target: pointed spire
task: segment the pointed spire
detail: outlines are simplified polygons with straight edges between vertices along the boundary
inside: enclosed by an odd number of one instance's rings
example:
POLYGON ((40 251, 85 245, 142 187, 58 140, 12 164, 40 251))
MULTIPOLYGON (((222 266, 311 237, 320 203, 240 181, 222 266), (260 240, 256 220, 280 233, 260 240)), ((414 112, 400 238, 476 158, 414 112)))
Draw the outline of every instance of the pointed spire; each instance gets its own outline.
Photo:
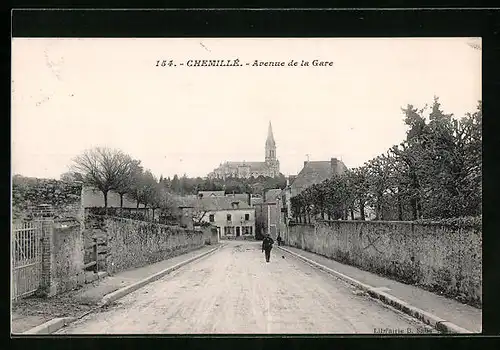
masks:
POLYGON ((271 121, 269 121, 268 132, 266 143, 266 144, 270 145, 274 145, 275 144, 275 140, 274 140, 272 128, 271 121))

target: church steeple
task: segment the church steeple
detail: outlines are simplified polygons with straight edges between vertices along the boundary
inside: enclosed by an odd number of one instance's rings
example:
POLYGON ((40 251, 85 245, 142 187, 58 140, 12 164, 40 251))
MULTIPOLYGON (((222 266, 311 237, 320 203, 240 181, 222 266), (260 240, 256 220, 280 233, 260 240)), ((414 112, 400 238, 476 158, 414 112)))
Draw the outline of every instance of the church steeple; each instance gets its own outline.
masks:
POLYGON ((269 120, 268 133, 266 142, 266 146, 275 146, 275 142, 273 134, 271 122, 269 120))
POLYGON ((272 129, 271 122, 269 122, 267 140, 266 138, 265 153, 265 159, 267 163, 271 162, 276 160, 276 145, 273 134, 272 129))

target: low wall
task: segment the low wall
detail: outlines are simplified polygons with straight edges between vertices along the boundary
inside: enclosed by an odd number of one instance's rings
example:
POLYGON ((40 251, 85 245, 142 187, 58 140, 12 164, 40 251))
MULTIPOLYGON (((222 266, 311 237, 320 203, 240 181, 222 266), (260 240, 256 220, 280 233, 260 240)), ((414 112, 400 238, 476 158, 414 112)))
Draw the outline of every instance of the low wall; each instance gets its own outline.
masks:
POLYGON ((106 217, 104 221, 107 243, 107 252, 106 267, 108 272, 112 273, 132 268, 139 267, 166 259, 201 247, 210 242, 211 236, 211 232, 209 228, 200 231, 188 230, 175 226, 170 226, 122 218, 110 217, 106 217))
POLYGON ((84 274, 83 267, 83 261, 84 248, 81 223, 73 221, 59 221, 54 223, 52 249, 54 261, 52 283, 55 287, 55 293, 57 294, 74 289, 85 283, 85 279, 79 277, 84 274))
POLYGON ((312 224, 296 224, 288 227, 287 244, 377 273, 388 276, 409 284, 416 284, 426 289, 456 298, 475 306, 482 306, 482 231, 480 226, 463 224, 396 222, 368 221, 323 221, 312 224))
POLYGON ((86 283, 88 279, 83 269, 84 264, 83 262, 84 248, 82 232, 82 223, 74 220, 44 220, 42 223, 42 244, 41 248, 42 256, 42 263, 40 287, 37 293, 44 296, 51 296, 75 289, 86 283))

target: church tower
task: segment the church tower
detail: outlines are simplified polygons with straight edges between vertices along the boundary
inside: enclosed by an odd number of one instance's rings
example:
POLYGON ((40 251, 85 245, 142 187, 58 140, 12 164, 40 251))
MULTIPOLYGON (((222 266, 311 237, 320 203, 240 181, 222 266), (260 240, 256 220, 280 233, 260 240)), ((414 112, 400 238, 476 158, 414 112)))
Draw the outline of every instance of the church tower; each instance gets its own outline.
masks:
POLYGON ((279 175, 279 162, 276 157, 276 145, 273 134, 271 122, 269 122, 268 131, 265 147, 265 162, 267 166, 270 171, 270 176, 275 176, 279 175))

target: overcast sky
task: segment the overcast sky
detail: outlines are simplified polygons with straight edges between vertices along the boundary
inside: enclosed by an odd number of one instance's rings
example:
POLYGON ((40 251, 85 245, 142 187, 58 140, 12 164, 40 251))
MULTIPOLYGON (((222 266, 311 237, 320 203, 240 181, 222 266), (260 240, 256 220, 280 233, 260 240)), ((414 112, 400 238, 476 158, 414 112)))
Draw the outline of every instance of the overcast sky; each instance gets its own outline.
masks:
POLYGON ((67 170, 73 158, 88 148, 99 146, 118 148, 138 159, 157 176, 189 175, 205 176, 223 161, 263 161, 268 122, 272 122, 282 174, 298 174, 308 153, 310 160, 328 160, 332 157, 340 157, 348 167, 356 167, 403 140, 405 133, 401 108, 409 104, 419 107, 432 102, 434 94, 439 96, 444 111, 458 116, 474 111, 481 96, 481 51, 469 47, 465 38, 443 39, 406 39, 12 39, 12 171, 27 176, 57 178, 67 170), (157 59, 170 59, 179 62, 195 59, 230 59, 239 58, 244 67, 155 67, 157 59), (244 65, 255 61, 287 61, 291 59, 333 61, 334 67, 254 67, 244 65))

